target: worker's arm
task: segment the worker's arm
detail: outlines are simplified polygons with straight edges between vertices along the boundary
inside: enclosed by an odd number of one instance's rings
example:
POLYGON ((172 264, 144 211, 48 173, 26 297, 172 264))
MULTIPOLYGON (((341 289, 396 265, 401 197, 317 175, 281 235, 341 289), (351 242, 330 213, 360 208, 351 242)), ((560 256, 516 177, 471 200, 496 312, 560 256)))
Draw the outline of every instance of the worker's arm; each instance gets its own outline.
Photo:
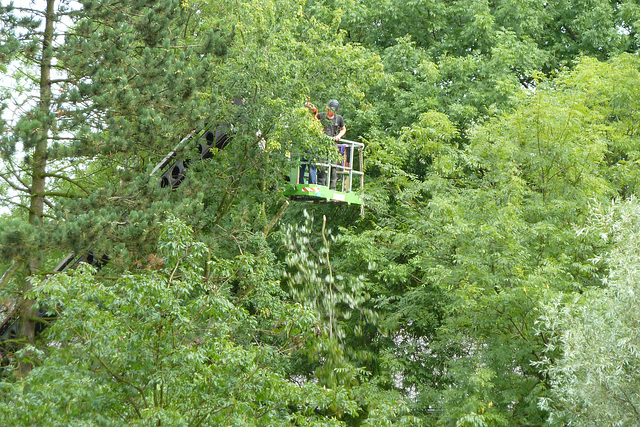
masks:
POLYGON ((335 142, 340 141, 340 140, 346 133, 346 127, 344 126, 342 126, 339 133, 335 137, 335 142))

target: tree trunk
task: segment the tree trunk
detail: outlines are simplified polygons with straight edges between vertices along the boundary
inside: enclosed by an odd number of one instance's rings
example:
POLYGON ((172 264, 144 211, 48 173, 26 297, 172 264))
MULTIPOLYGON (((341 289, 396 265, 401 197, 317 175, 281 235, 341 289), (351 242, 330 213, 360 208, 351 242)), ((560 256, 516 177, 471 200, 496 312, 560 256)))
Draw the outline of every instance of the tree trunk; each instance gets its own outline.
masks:
MULTIPOLYGON (((40 89, 39 110, 42 120, 42 127, 38 132, 38 140, 35 146, 32 159, 32 182, 30 192, 29 222, 37 227, 42 224, 44 209, 45 179, 47 160, 47 148, 49 133, 51 129, 50 114, 51 92, 51 74, 53 51, 54 22, 55 18, 54 9, 55 0, 47 0, 46 6, 45 29, 42 44, 42 56, 40 66, 40 89)), ((21 321, 19 334, 25 345, 33 343, 35 336, 36 317, 33 307, 33 300, 24 297, 21 304, 20 317, 21 321)), ((33 253, 28 262, 30 276, 38 273, 40 261, 39 254, 33 253)), ((21 364, 20 373, 24 375, 31 371, 31 364, 21 364)), ((31 289, 31 283, 25 279, 23 290, 25 296, 31 289)))

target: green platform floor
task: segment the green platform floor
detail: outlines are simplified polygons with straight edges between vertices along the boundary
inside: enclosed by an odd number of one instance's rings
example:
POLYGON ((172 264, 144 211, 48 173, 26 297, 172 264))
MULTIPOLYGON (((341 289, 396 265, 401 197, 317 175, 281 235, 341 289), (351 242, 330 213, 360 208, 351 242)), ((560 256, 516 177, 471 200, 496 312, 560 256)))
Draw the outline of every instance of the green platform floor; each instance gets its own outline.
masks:
POLYGON ((284 195, 294 200, 305 201, 312 203, 344 203, 362 205, 363 201, 360 193, 350 192, 346 193, 338 191, 330 190, 327 186, 323 186, 315 184, 286 184, 284 188, 284 195))

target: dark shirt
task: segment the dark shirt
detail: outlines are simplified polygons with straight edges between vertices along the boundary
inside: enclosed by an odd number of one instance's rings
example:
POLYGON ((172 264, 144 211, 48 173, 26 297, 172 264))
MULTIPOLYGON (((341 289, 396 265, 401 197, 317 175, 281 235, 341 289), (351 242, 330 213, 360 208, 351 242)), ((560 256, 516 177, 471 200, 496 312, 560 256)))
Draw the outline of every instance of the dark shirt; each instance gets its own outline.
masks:
POLYGON ((327 113, 319 113, 317 116, 321 123, 323 127, 325 134, 329 136, 334 137, 339 134, 341 128, 345 126, 344 121, 342 116, 335 114, 332 119, 327 118, 327 113))

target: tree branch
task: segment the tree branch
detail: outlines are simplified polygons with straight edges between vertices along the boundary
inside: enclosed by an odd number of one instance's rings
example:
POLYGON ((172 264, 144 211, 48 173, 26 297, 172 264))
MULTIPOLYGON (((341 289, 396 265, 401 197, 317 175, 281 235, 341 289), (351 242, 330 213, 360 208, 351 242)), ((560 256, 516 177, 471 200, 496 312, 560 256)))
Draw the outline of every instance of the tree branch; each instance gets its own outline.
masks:
POLYGON ((9 281, 22 265, 23 265, 24 261, 20 260, 15 260, 17 261, 14 261, 13 265, 7 269, 0 279, 0 290, 4 289, 4 288, 9 281))
POLYGON ((17 10, 22 12, 26 12, 44 17, 47 15, 43 12, 42 11, 29 8, 23 7, 14 6, 13 10, 17 10))
MULTIPOLYGON (((28 193, 30 192, 29 188, 22 188, 10 181, 5 175, 1 174, 0 173, 0 178, 1 178, 13 189, 21 192, 28 193)), ((22 183, 21 183, 21 184, 25 185, 22 183)))
POLYGON ((66 83, 75 83, 75 80, 71 79, 52 79, 49 81, 51 84, 66 83))
MULTIPOLYGON (((142 397, 144 403, 147 404, 146 399, 144 395, 144 390, 132 383, 123 379, 121 375, 117 375, 102 359, 93 349, 88 349, 92 355, 103 367, 109 374, 112 378, 121 383, 131 387, 140 393, 142 397)), ((127 397, 130 403, 135 410, 139 418, 142 419, 141 413, 138 407, 133 400, 131 396, 127 392, 127 397)), ((81 339, 86 339, 75 327, 67 322, 67 324, 77 337, 81 339)))
POLYGON ((90 192, 76 181, 66 176, 55 174, 46 174, 43 176, 47 177, 59 179, 66 181, 82 190, 85 194, 90 194, 90 192))
POLYGON ((3 198, 3 200, 4 202, 21 209, 28 210, 29 208, 29 207, 23 204, 16 202, 12 201, 12 200, 7 198, 3 198))
POLYGON ((45 197, 55 197, 71 199, 79 197, 76 195, 72 195, 68 193, 56 192, 46 192, 42 195, 45 197))
POLYGON ((264 229, 263 233, 266 237, 274 226, 283 214, 286 208, 288 207, 289 203, 288 201, 284 201, 286 202, 282 205, 277 214, 264 229))

